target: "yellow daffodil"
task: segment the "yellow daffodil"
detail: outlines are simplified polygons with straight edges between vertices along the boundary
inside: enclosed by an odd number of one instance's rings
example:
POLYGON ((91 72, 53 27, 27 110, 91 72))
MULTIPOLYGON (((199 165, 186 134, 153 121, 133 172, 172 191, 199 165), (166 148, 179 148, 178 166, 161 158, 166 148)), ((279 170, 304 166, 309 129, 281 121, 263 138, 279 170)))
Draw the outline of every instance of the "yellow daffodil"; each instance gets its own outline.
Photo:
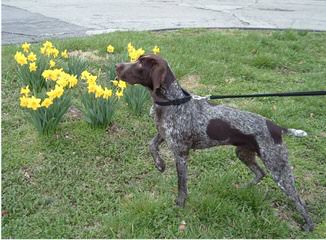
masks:
POLYGON ((87 79, 87 83, 90 85, 91 84, 95 84, 97 79, 97 76, 93 75, 89 75, 87 79))
POLYGON ((129 42, 127 47, 128 49, 128 53, 135 49, 131 42, 129 42))
POLYGON ((66 48, 65 50, 61 52, 61 56, 64 58, 68 58, 68 54, 66 48))
POLYGON ((27 106, 27 108, 32 108, 30 109, 36 110, 42 106, 40 105, 41 99, 37 98, 36 98, 33 96, 30 98, 29 98, 27 106))
POLYGON ((15 56, 14 57, 17 63, 21 65, 21 66, 27 64, 27 59, 24 54, 23 54, 20 52, 16 52, 15 56))
POLYGON ((54 60, 50 60, 49 64, 51 69, 52 68, 56 65, 54 64, 56 64, 54 60))
POLYGON ((114 86, 118 86, 119 82, 118 80, 111 80, 111 81, 114 86))
POLYGON ((55 48, 51 42, 47 41, 46 41, 40 49, 40 50, 42 54, 47 56, 50 57, 48 56, 53 56, 53 58, 56 58, 59 54, 59 50, 55 48))
POLYGON ((53 100, 53 99, 58 98, 59 98, 63 95, 64 91, 64 88, 61 86, 57 84, 56 83, 55 89, 52 90, 46 93, 49 98, 53 100))
POLYGON ((22 94, 26 96, 28 96, 28 95, 30 92, 29 86, 24 87, 26 88, 21 88, 20 94, 22 94))
POLYGON ((92 84, 88 85, 88 93, 95 93, 96 91, 96 86, 97 88, 96 84, 92 84))
POLYGON ((56 97, 59 98, 63 95, 64 91, 63 87, 62 87, 58 85, 56 85, 54 90, 56 94, 56 97))
POLYGON ((43 42, 43 47, 46 48, 52 48, 53 46, 52 42, 48 41, 47 40, 44 44, 43 42))
POLYGON ((23 51, 27 53, 27 51, 28 53, 30 49, 30 45, 32 45, 26 42, 24 43, 23 43, 21 47, 22 47, 23 51))
POLYGON ((77 86, 78 80, 76 75, 69 75, 68 81, 69 83, 69 88, 71 88, 75 86, 76 84, 77 86))
POLYGON ((69 84, 68 77, 64 76, 60 76, 56 82, 56 84, 57 84, 61 87, 63 88, 67 86, 69 84))
POLYGON ((50 70, 52 69, 45 70, 43 71, 42 76, 47 80, 57 81, 60 75, 64 73, 63 69, 62 68, 60 69, 56 69, 50 70))
POLYGON ((104 93, 104 91, 102 87, 97 85, 96 87, 95 94, 96 99, 97 98, 101 97, 104 93))
POLYGON ((41 104, 41 106, 47 108, 53 104, 53 99, 51 98, 45 98, 41 104))
POLYGON ((106 86, 103 92, 103 98, 107 100, 108 98, 112 96, 112 90, 111 89, 107 89, 106 86))
POLYGON ((136 61, 139 57, 143 55, 146 52, 141 48, 137 49, 137 50, 134 48, 129 51, 129 55, 131 62, 132 62, 136 61))
POLYGON ((62 67, 61 69, 56 69, 52 70, 53 74, 53 76, 56 80, 57 79, 63 74, 67 74, 63 71, 62 67))
POLYGON ((109 53, 113 53, 114 51, 114 47, 112 45, 108 45, 107 48, 107 52, 109 53))
POLYGON ((81 79, 83 80, 87 80, 88 78, 91 74, 86 70, 84 70, 81 74, 81 79))
POLYGON ((125 82, 121 80, 120 79, 117 86, 123 90, 124 89, 127 87, 126 82, 125 82))
POLYGON ((50 80, 51 72, 53 71, 49 70, 44 70, 42 74, 42 77, 47 80, 50 80))
POLYGON ((55 59, 59 54, 59 50, 55 48, 51 48, 50 50, 49 48, 49 54, 53 56, 55 59))
POLYGON ((117 90, 119 91, 115 91, 117 92, 115 93, 118 98, 122 97, 123 95, 123 90, 117 90))
POLYGON ((30 72, 35 72, 37 69, 36 63, 34 62, 29 64, 29 68, 30 72))
POLYGON ((37 56, 32 52, 27 56, 27 59, 31 62, 35 62, 37 60, 37 56))
POLYGON ((144 54, 146 52, 141 48, 137 50, 138 55, 140 56, 144 54))
POLYGON ((156 54, 160 53, 160 48, 157 46, 155 46, 152 50, 154 54, 156 54))
POLYGON ((52 90, 46 93, 48 97, 52 99, 56 98, 56 91, 54 90, 52 90))
POLYGON ((27 107, 29 102, 29 98, 25 96, 21 96, 23 97, 20 97, 20 106, 23 107, 27 107))
POLYGON ((46 48, 45 47, 41 47, 40 50, 41 54, 45 55, 46 54, 45 51, 46 53, 46 48))

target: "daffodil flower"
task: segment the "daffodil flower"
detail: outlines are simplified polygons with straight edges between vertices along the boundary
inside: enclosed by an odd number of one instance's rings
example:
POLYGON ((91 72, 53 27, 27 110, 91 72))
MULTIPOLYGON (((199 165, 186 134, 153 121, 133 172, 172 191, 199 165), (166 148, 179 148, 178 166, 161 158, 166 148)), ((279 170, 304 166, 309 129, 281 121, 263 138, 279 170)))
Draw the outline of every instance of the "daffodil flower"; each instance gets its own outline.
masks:
POLYGON ((52 42, 48 41, 47 40, 44 44, 43 42, 43 47, 46 48, 52 48, 53 46, 52 42))
POLYGON ((26 88, 21 88, 20 94, 22 94, 26 96, 30 93, 30 91, 29 86, 24 87, 26 88))
POLYGON ((46 93, 48 97, 52 99, 59 98, 63 95, 64 91, 63 87, 57 84, 56 83, 55 89, 52 90, 46 93))
POLYGON ((87 79, 87 83, 90 85, 91 84, 95 84, 97 79, 97 76, 93 75, 89 75, 87 79))
POLYGON ((107 99, 106 100, 110 97, 112 96, 112 90, 111 89, 107 89, 106 86, 103 93, 103 99, 107 99))
POLYGON ((102 87, 97 85, 95 91, 95 97, 97 98, 101 97, 104 93, 104 91, 102 87))
POLYGON ((69 83, 69 88, 71 88, 75 86, 76 84, 77 86, 78 80, 76 75, 69 75, 68 81, 69 83))
POLYGON ((37 69, 36 63, 34 62, 29 64, 29 68, 30 72, 35 72, 37 69))
POLYGON ((134 48, 134 47, 131 42, 129 42, 127 47, 128 49, 128 53, 132 51, 134 48))
POLYGON ((107 52, 109 53, 113 53, 114 51, 114 47, 112 45, 108 45, 107 48, 107 52))
POLYGON ((124 89, 127 87, 126 82, 125 82, 121 80, 120 79, 117 86, 123 90, 124 89))
POLYGON ((29 98, 25 96, 21 96, 23 97, 20 97, 20 106, 23 107, 27 107, 29 102, 29 98))
POLYGON ((41 104, 42 107, 49 108, 49 105, 50 107, 53 103, 53 99, 51 98, 45 98, 41 104))
POLYGON ((123 90, 119 90, 116 92, 116 96, 119 98, 123 96, 123 90))
POLYGON ((49 98, 54 99, 56 98, 56 92, 54 89, 46 93, 49 98))
POLYGON ((59 98, 63 95, 64 91, 63 87, 59 85, 56 85, 54 90, 56 94, 56 97, 59 98))
POLYGON ((33 62, 35 62, 37 60, 37 56, 32 52, 27 56, 28 61, 33 62))
POLYGON ((95 93, 96 91, 96 84, 92 84, 88 85, 88 93, 95 93))
POLYGON ((26 42, 22 44, 22 47, 23 51, 27 53, 27 51, 28 53, 30 49, 30 45, 32 44, 30 44, 26 42))
POLYGON ((68 58, 68 54, 66 48, 65 50, 61 52, 61 56, 64 58, 68 58))
POLYGON ((52 55, 55 59, 59 54, 59 50, 55 48, 51 48, 49 51, 49 55, 52 55))
POLYGON ((67 86, 69 83, 67 79, 67 77, 63 76, 62 76, 56 81, 56 85, 57 84, 61 87, 63 88, 67 86))
POLYGON ((42 106, 40 105, 41 99, 37 98, 36 98, 33 96, 30 98, 29 98, 27 106, 27 108, 32 108, 30 109, 36 110, 42 106))
POLYGON ((23 54, 20 52, 16 52, 15 56, 14 57, 17 63, 21 65, 21 66, 27 64, 27 59, 24 54, 23 54))
POLYGON ((56 64, 54 60, 50 60, 49 64, 51 69, 52 68, 56 65, 54 64, 56 64))
POLYGON ((154 54, 156 54, 160 53, 160 48, 157 46, 155 46, 152 50, 154 54))
POLYGON ((86 70, 84 70, 81 74, 81 79, 86 80, 87 80, 87 79, 90 75, 90 73, 86 70))
POLYGON ((111 81, 114 86, 118 86, 119 82, 118 80, 111 80, 111 81))

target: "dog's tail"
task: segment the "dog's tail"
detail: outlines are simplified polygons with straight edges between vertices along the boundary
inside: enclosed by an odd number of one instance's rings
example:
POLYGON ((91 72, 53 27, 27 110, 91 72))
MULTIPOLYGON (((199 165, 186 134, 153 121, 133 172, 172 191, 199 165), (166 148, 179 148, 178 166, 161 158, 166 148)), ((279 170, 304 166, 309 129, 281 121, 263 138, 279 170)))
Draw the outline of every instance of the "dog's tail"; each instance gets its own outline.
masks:
POLYGON ((294 129, 290 128, 288 129, 284 129, 284 133, 290 136, 299 137, 304 137, 308 135, 307 132, 304 131, 299 129, 294 129))

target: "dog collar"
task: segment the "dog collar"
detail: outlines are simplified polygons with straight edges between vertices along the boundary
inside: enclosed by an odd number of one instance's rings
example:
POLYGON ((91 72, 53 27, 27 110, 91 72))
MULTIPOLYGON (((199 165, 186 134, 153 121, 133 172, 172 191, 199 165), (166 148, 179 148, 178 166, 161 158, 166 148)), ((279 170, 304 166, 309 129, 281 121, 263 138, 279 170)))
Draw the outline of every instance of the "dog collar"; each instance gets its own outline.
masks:
POLYGON ((167 106, 174 105, 174 106, 183 104, 191 100, 192 96, 189 93, 183 89, 182 90, 183 92, 186 96, 182 98, 172 100, 168 100, 163 102, 159 101, 155 101, 155 105, 156 104, 160 106, 167 106))

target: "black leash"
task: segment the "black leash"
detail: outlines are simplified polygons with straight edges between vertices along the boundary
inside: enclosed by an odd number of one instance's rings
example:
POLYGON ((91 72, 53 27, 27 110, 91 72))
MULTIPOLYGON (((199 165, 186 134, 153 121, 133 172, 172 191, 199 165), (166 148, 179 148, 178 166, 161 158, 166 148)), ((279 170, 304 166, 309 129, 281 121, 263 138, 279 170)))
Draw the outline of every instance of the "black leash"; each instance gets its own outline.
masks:
POLYGON ((326 91, 313 91, 295 92, 275 93, 254 94, 236 95, 212 95, 204 97, 194 96, 190 95, 188 92, 183 89, 182 88, 183 94, 184 92, 185 97, 177 99, 164 101, 165 102, 156 101, 154 102, 158 105, 162 106, 179 105, 183 104, 189 101, 193 98, 194 99, 205 99, 210 100, 215 99, 236 98, 243 98, 264 97, 284 97, 305 96, 319 96, 326 95, 326 91))
POLYGON ((242 98, 261 97, 283 97, 302 96, 317 96, 326 95, 326 91, 307 91, 303 92, 293 92, 277 93, 273 93, 255 94, 237 95, 214 95, 208 96, 208 99, 216 99, 235 98, 242 98))

